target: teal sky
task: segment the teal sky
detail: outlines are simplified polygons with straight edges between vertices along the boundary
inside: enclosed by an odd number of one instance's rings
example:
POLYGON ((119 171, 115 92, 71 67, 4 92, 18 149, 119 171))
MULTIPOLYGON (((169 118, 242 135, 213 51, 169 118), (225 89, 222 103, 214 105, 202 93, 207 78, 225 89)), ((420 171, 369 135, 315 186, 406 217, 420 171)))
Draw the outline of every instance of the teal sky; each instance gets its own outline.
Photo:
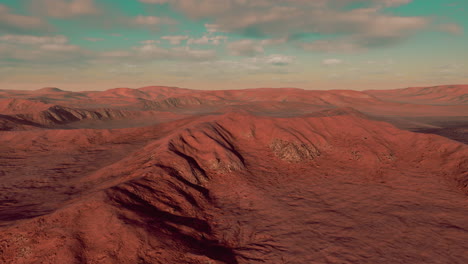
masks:
POLYGON ((230 89, 260 87, 296 87, 310 89, 383 89, 430 85, 468 83, 468 37, 464 32, 468 25, 468 0, 319 0, 315 1, 291 0, 81 0, 0 0, 0 89, 36 89, 46 86, 53 86, 71 90, 102 90, 117 87, 137 87, 149 85, 168 85, 199 89, 230 89))

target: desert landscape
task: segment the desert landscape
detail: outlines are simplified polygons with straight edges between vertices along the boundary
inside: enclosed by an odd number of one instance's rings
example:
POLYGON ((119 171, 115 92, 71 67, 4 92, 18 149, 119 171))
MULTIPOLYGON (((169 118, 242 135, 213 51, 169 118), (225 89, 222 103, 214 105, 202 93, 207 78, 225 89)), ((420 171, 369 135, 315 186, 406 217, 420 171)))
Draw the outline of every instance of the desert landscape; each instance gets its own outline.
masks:
POLYGON ((468 248, 468 146, 468 84, 376 91, 329 90, 321 91, 286 88, 209 91, 157 86, 76 92, 47 88, 32 91, 18 90, 1 90, 0 177, 0 263, 466 263, 468 248))
POLYGON ((0 0, 0 264, 468 264, 468 33, 468 0, 43 0, 0 0))

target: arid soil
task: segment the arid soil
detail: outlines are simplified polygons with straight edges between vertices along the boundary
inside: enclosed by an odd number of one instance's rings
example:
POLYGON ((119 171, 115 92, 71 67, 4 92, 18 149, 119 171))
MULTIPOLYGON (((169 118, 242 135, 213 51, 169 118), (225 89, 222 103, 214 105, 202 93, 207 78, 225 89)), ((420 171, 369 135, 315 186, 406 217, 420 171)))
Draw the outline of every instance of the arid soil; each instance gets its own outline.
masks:
POLYGON ((156 86, 134 89, 120 88, 103 91, 71 92, 49 87, 33 91, 0 90, 0 263, 24 264, 49 263, 121 263, 125 264, 144 263, 254 264, 353 263, 411 263, 468 264, 468 85, 450 85, 382 91, 311 91, 291 88, 205 91, 156 86))

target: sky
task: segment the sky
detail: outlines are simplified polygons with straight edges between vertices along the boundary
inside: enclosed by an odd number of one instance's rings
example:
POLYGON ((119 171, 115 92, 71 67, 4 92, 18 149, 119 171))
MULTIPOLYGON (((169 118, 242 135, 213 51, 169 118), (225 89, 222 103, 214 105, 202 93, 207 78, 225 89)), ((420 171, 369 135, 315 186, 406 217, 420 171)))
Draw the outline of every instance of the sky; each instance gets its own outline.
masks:
POLYGON ((468 84, 468 37, 464 30, 468 27, 468 1, 464 0, 0 0, 0 89, 18 89, 33 90, 45 87, 57 87, 67 90, 103 90, 119 87, 134 88, 151 85, 161 85, 200 89, 236 89, 266 87, 294 87, 308 89, 385 89, 446 84, 468 84))

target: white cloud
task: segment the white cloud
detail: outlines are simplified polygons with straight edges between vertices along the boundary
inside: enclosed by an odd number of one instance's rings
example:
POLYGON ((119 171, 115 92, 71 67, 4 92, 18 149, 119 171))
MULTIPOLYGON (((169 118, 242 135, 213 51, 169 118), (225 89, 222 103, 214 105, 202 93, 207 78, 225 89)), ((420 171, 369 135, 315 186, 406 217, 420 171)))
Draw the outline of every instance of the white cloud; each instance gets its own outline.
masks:
POLYGON ((62 35, 52 36, 44 36, 22 35, 15 35, 12 34, 8 35, 4 35, 0 37, 0 41, 9 42, 9 43, 26 44, 30 45, 41 44, 64 44, 68 42, 68 38, 67 37, 62 35))
POLYGON ((261 44, 264 45, 273 45, 282 44, 287 42, 287 38, 278 38, 276 39, 265 39, 261 41, 261 44))
MULTIPOLYGON (((423 17, 408 17, 395 15, 382 11, 388 7, 408 4, 412 0, 319 0, 315 1, 307 0, 259 0, 255 1, 237 0, 173 0, 165 2, 194 19, 211 19, 211 23, 204 25, 209 33, 222 31, 254 34, 260 37, 267 35, 275 36, 280 39, 306 33, 337 34, 354 40, 353 45, 365 48, 396 43, 410 37, 429 25, 430 19, 423 17), (343 7, 354 2, 368 4, 364 8, 348 9, 343 7)), ((154 2, 150 0, 144 2, 154 2)))
POLYGON ((37 62, 44 64, 59 62, 70 62, 79 63, 94 57, 93 52, 85 50, 80 47, 75 45, 58 43, 38 44, 31 45, 23 44, 4 43, 0 43, 0 59, 13 59, 22 61, 26 61, 29 63, 37 62))
MULTIPOLYGON (((385 6, 389 7, 394 6, 398 6, 408 4, 413 1, 411 0, 383 0, 382 3, 385 6)), ((374 1, 378 3, 380 2, 376 1, 374 1)))
POLYGON ((24 31, 22 32, 31 31, 44 30, 49 27, 47 23, 41 18, 29 16, 13 14, 7 6, 0 4, 0 32, 11 32, 24 31))
POLYGON ((349 53, 355 52, 363 49, 364 48, 357 44, 352 40, 350 39, 340 39, 336 40, 319 40, 308 43, 302 44, 302 48, 307 51, 313 51, 330 53, 334 52, 349 53))
POLYGON ((47 44, 40 46, 40 49, 44 50, 53 51, 78 51, 81 49, 80 47, 76 45, 64 44, 59 43, 57 44, 47 44))
POLYGON ((226 36, 205 36, 196 39, 192 38, 187 41, 188 46, 189 45, 195 44, 200 45, 208 45, 206 44, 218 45, 222 42, 224 42, 228 39, 227 38, 226 36))
POLYGON ((158 44, 162 41, 156 40, 146 40, 144 41, 140 41, 141 44, 158 44))
POLYGON ((164 17, 149 16, 145 16, 139 15, 134 19, 134 23, 138 25, 146 25, 153 26, 167 24, 173 24, 174 22, 172 19, 164 17))
POLYGON ((165 36, 161 37, 161 39, 169 41, 172 45, 177 45, 181 44, 182 41, 190 39, 189 38, 189 36, 185 35, 176 35, 174 36, 165 36))
POLYGON ((207 32, 211 33, 224 32, 219 25, 213 24, 205 24, 205 29, 206 27, 207 32))
POLYGON ((334 65, 338 65, 343 63, 343 61, 339 59, 331 58, 329 59, 325 59, 322 61, 322 65, 330 66, 334 65))
POLYGON ((453 62, 448 64, 443 65, 439 65, 428 71, 425 74, 426 79, 433 80, 442 80, 440 79, 448 80, 452 80, 455 78, 464 78, 468 77, 467 74, 467 68, 465 64, 463 63, 457 62, 453 62))
POLYGON ((258 71, 262 69, 262 67, 254 62, 250 61, 245 61, 223 60, 217 60, 219 61, 214 61, 202 62, 201 65, 209 68, 219 72, 228 72, 232 73, 241 72, 247 72, 258 71))
POLYGON ((373 60, 368 60, 364 62, 365 64, 372 65, 372 67, 388 67, 395 64, 395 63, 394 59, 390 58, 385 58, 387 59, 373 60))
POLYGON ((253 73, 258 74, 264 73, 285 74, 290 73, 295 71, 287 67, 278 67, 281 66, 286 66, 291 64, 295 61, 296 57, 279 54, 274 54, 267 56, 257 56, 249 58, 244 58, 237 60, 220 60, 208 61, 200 63, 200 67, 207 67, 207 69, 210 69, 210 72, 214 72, 216 77, 219 77, 218 73, 241 74, 249 74, 253 73))
POLYGON ((232 55, 241 56, 253 56, 257 54, 265 52, 264 51, 263 46, 257 41, 252 40, 248 39, 244 39, 244 40, 235 41, 228 44, 227 47, 229 51, 232 55))
POLYGON ((393 45, 406 39, 420 30, 426 27, 429 23, 428 18, 416 17, 403 17, 384 15, 378 13, 378 9, 358 9, 350 11, 345 15, 341 14, 331 15, 330 20, 323 24, 318 32, 323 32, 332 34, 336 33, 345 34, 340 38, 325 40, 320 40, 308 43, 302 45, 305 50, 325 52, 353 52, 370 49, 376 47, 393 45))
POLYGON ((243 0, 237 1, 239 0, 172 0, 170 1, 165 1, 178 9, 182 11, 193 18, 198 18, 203 17, 210 16, 215 14, 224 13, 232 9, 234 2, 248 2, 243 0))
POLYGON ((127 51, 110 51, 108 52, 104 52, 100 54, 100 55, 104 57, 115 58, 119 58, 130 57, 131 55, 131 53, 127 51))
POLYGON ((0 36, 0 45, 3 51, 0 55, 0 58, 8 58, 31 62, 56 62, 73 61, 78 62, 83 61, 92 57, 93 52, 84 49, 76 45, 70 44, 68 38, 62 35, 50 36, 18 35, 9 34, 9 35, 0 36))
POLYGON ((276 45, 281 44, 286 42, 288 40, 285 38, 278 38, 276 39, 267 39, 259 40, 245 39, 232 42, 228 43, 227 48, 229 52, 233 55, 242 56, 247 56, 251 57, 264 52, 265 46, 276 45))
POLYGON ((150 40, 148 41, 143 41, 143 45, 135 46, 128 50, 116 50, 98 53, 95 56, 94 62, 99 63, 103 62, 110 63, 115 63, 122 62, 122 59, 125 59, 126 63, 133 66, 135 63, 157 61, 161 60, 166 61, 205 61, 216 59, 217 55, 216 50, 204 49, 193 49, 189 47, 177 47, 167 48, 156 45, 157 41, 150 40))
POLYGON ((142 60, 153 60, 157 59, 170 60, 208 60, 212 59, 216 57, 216 53, 214 50, 198 49, 193 49, 189 47, 181 47, 165 48, 152 44, 147 44, 142 46, 133 47, 133 55, 135 59, 142 60))
POLYGON ((167 3, 171 0, 138 0, 143 3, 154 4, 162 4, 167 3))
POLYGON ((90 15, 94 15, 99 14, 99 11, 94 1, 95 0, 73 0, 69 1, 65 0, 36 0, 32 2, 32 10, 46 15, 51 17, 60 18, 66 18, 78 16, 90 15))
POLYGON ((212 59, 216 57, 216 52, 213 50, 200 50, 192 49, 188 47, 177 47, 172 49, 172 51, 176 53, 176 57, 179 57, 183 59, 196 60, 205 60, 212 59))
POLYGON ((435 72, 447 74, 450 73, 462 73, 465 65, 464 64, 456 63, 449 63, 451 64, 441 65, 435 68, 435 72))
POLYGON ((96 42, 106 40, 103 38, 91 38, 87 37, 89 38, 83 38, 86 40, 92 42, 96 42))
POLYGON ((278 66, 282 66, 291 64, 295 59, 295 57, 278 54, 274 54, 267 57, 266 58, 266 62, 269 64, 278 66))
POLYGON ((445 24, 442 24, 438 26, 438 29, 441 31, 449 33, 455 35, 462 35, 463 33, 463 29, 460 25, 453 23, 449 23, 445 24))
POLYGON ((205 45, 210 43, 210 41, 209 37, 205 36, 202 37, 197 39, 194 39, 192 38, 187 41, 188 46, 189 45, 196 44, 201 45, 205 45))
POLYGON ((168 51, 167 50, 156 45, 151 44, 147 44, 142 46, 134 47, 134 51, 135 50, 142 53, 153 54, 153 55, 158 54, 164 54, 168 51))

